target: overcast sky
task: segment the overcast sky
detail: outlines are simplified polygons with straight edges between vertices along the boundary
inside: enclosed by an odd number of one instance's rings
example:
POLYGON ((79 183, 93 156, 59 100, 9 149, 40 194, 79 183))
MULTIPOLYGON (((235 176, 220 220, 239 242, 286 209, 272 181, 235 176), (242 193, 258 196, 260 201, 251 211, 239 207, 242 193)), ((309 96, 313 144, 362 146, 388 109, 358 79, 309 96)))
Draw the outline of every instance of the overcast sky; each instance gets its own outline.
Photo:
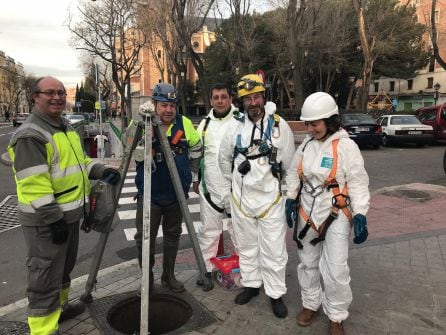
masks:
POLYGON ((69 46, 70 33, 65 25, 68 15, 68 8, 77 4, 78 0, 1 0, 0 9, 0 48, 6 55, 23 64, 26 72, 35 74, 37 76, 51 75, 57 77, 68 87, 74 86, 81 81, 84 76, 80 67, 76 50, 69 46))

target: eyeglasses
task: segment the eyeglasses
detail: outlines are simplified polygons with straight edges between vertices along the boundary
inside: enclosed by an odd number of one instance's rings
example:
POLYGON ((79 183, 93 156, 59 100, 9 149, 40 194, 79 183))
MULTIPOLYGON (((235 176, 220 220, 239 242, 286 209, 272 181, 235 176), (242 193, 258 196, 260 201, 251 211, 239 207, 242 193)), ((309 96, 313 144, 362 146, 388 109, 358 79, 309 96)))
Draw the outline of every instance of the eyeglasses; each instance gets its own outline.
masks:
POLYGON ((264 84, 263 84, 259 82, 255 82, 257 81, 246 79, 242 79, 243 83, 238 85, 238 89, 244 89, 248 91, 252 90, 253 89, 257 86, 261 86, 264 87, 264 84))
POLYGON ((56 96, 57 95, 62 98, 66 97, 67 95, 66 91, 62 90, 48 90, 46 91, 37 91, 34 93, 39 94, 43 94, 47 96, 48 97, 52 98, 56 96))

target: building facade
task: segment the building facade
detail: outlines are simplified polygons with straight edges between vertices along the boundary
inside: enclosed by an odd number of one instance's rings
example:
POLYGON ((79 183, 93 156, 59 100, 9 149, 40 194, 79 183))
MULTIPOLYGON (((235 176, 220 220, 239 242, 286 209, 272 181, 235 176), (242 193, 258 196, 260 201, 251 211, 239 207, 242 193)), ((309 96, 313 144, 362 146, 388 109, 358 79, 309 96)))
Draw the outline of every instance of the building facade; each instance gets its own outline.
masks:
MULTIPOLYGON (((168 59, 166 53, 162 45, 161 41, 154 41, 155 45, 144 47, 140 52, 138 59, 139 72, 131 77, 130 89, 132 98, 132 117, 138 116, 138 110, 140 105, 151 98, 153 87, 160 82, 169 82, 176 86, 179 81, 179 75, 185 81, 195 86, 198 80, 198 75, 189 59, 185 59, 185 68, 179 73, 173 72, 172 67, 168 67, 168 59)), ((216 39, 215 32, 209 30, 208 26, 204 25, 201 30, 193 34, 191 43, 195 52, 199 55, 203 55, 206 50, 216 39)), ((120 105, 118 95, 114 92, 113 97, 112 107, 118 108, 118 114, 120 105)), ((198 98, 197 104, 204 104, 198 98)))
MULTIPOLYGON (((406 5, 409 1, 409 5, 415 6, 418 22, 425 25, 428 29, 423 38, 427 49, 432 52, 429 63, 425 68, 420 69, 416 76, 410 79, 384 78, 372 82, 369 89, 369 100, 374 100, 384 101, 390 98, 395 109, 399 112, 409 112, 425 106, 441 103, 446 101, 446 72, 438 63, 433 56, 432 45, 430 34, 432 0, 399 0, 402 5, 406 5)), ((446 2, 437 1, 435 18, 437 30, 437 42, 441 57, 446 60, 446 2)))
POLYGON ((0 50, 0 113, 3 117, 8 110, 11 116, 17 113, 25 113, 29 112, 29 107, 27 102, 26 95, 23 89, 23 79, 25 75, 23 65, 18 62, 16 63, 14 59, 8 56, 4 52, 0 50))

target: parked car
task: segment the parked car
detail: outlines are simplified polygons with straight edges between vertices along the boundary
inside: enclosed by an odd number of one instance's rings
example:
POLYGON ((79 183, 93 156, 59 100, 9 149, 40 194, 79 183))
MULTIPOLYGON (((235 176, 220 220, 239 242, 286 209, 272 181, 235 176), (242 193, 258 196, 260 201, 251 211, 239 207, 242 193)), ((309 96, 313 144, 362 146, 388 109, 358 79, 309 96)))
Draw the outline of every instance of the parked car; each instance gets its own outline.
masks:
POLYGON ((432 126, 422 124, 416 116, 412 115, 385 115, 378 118, 377 123, 382 126, 383 138, 383 145, 386 146, 396 143, 404 144, 405 143, 414 143, 419 146, 423 146, 432 142, 433 140, 433 130, 432 126))
POLYGON ((434 106, 424 107, 417 110, 416 113, 417 116, 423 124, 429 125, 433 127, 433 133, 435 141, 440 140, 446 140, 446 103, 434 106))
POLYGON ((28 117, 29 117, 29 113, 15 113, 12 118, 13 126, 16 127, 20 126, 23 122, 25 122, 28 117))
POLYGON ((382 131, 381 126, 377 124, 375 120, 369 115, 365 113, 346 113, 340 115, 341 119, 341 124, 343 128, 347 131, 351 139, 355 141, 359 146, 370 146, 375 149, 378 149, 382 143, 382 131))
POLYGON ((78 123, 82 123, 86 124, 88 123, 85 118, 84 115, 80 114, 67 114, 65 117, 70 123, 71 124, 73 125, 78 123))

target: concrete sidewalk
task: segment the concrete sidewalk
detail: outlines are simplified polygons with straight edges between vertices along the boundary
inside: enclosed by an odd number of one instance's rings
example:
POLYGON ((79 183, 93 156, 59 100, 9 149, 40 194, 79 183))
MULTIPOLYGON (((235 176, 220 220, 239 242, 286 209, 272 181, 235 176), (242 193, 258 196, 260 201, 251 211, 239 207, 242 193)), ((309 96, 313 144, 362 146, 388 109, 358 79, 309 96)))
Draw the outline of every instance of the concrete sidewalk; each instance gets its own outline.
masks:
MULTIPOLYGON (((346 333, 350 335, 412 334, 417 335, 446 334, 446 226, 445 221, 446 187, 423 184, 411 184, 381 189, 373 194, 368 218, 370 235, 367 242, 359 246, 351 245, 349 263, 351 270, 353 298, 349 319, 345 323, 346 333)), ((203 292, 195 283, 198 273, 192 249, 180 251, 177 261, 177 278, 184 282, 187 290, 176 297, 190 297, 214 318, 214 322, 201 328, 184 325, 174 333, 207 334, 328 334, 328 320, 322 312, 311 327, 303 328, 296 326, 295 315, 302 308, 296 270, 299 261, 289 228, 287 239, 289 258, 287 269, 287 281, 288 291, 284 298, 289 310, 289 316, 285 319, 276 319, 272 313, 269 300, 263 292, 246 305, 236 305, 233 301, 239 290, 227 290, 217 285, 211 292, 203 292)), ((97 307, 103 300, 114 297, 134 295, 140 284, 141 274, 136 261, 132 260, 100 271, 96 289, 93 293, 94 301, 82 315, 61 325, 62 333, 72 335, 89 334, 123 334, 103 327, 106 314, 98 316, 97 307)), ((12 334, 3 332, 11 322, 26 322, 26 298, 13 304, 0 308, 0 334, 12 334)), ((78 298, 84 291, 86 276, 74 280, 71 298, 78 298)), ((156 285, 160 282, 162 257, 158 255, 155 270, 156 285)), ((226 251, 231 251, 231 246, 226 242, 226 251)))

